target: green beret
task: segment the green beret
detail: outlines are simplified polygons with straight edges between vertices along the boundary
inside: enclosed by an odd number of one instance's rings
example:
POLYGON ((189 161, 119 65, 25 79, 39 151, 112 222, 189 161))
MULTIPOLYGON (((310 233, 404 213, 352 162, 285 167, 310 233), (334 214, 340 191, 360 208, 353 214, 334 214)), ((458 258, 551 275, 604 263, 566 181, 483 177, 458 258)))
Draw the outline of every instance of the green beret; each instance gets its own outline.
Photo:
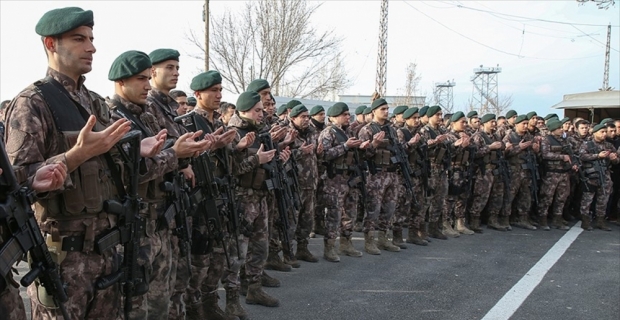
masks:
POLYGON ((324 107, 320 105, 317 105, 312 108, 311 109, 309 113, 310 116, 314 116, 320 113, 325 111, 324 107))
POLYGON ((481 119, 481 123, 483 124, 488 122, 492 120, 495 120, 496 116, 495 114, 485 114, 481 119))
POLYGON ((568 117, 566 117, 562 119, 559 121, 563 124, 570 121, 570 118, 568 117))
POLYGON ((607 118, 603 119, 600 123, 602 124, 606 124, 610 122, 613 122, 613 119, 611 118, 607 118))
POLYGON ((544 117, 545 122, 546 121, 552 119, 550 118, 555 118, 559 119, 558 115, 554 113, 553 114, 549 114, 544 117))
POLYGON ((601 123, 597 125, 592 129, 592 133, 594 133, 602 129, 606 128, 606 124, 601 123))
POLYGON ((506 118, 508 119, 514 117, 512 116, 517 116, 517 112, 514 110, 509 110, 506 114, 506 118))
POLYGON ((123 53, 114 60, 109 70, 108 79, 111 81, 115 81, 128 78, 140 73, 152 66, 149 57, 146 53, 134 50, 130 50, 123 53))
POLYGON ((551 119, 546 125, 549 130, 550 131, 554 131, 562 127, 562 123, 560 121, 555 119, 551 119))
POLYGON ((374 110, 381 106, 386 105, 387 105, 387 101, 383 98, 379 98, 372 102, 371 107, 372 110, 374 110))
POLYGON ((289 117, 295 117, 304 112, 306 112, 309 110, 302 104, 298 104, 293 108, 289 114, 289 117))
POLYGON ((528 121, 528 119, 527 115, 518 115, 514 123, 515 124, 522 123, 520 122, 528 121))
POLYGON ((296 106, 302 104, 299 100, 293 100, 295 99, 291 100, 286 104, 286 108, 290 110, 291 109, 292 109, 296 106))
POLYGON ((403 117, 404 119, 408 119, 410 118, 416 113, 419 111, 417 107, 411 107, 413 108, 409 108, 403 113, 403 117))
POLYGON ((278 107, 276 111, 276 115, 279 116, 285 113, 288 109, 287 109, 285 104, 284 104, 279 107, 278 107))
POLYGON ((441 111, 441 107, 439 106, 432 106, 427 109, 426 114, 428 117, 432 117, 433 116, 437 113, 441 111))
POLYGON ((156 49, 149 54, 149 56, 153 65, 157 64, 164 61, 171 60, 179 61, 179 58, 180 54, 177 50, 171 49, 156 49))
POLYGON ((214 70, 209 70, 211 71, 204 72, 198 75, 193 78, 190 85, 190 89, 197 91, 201 91, 209 88, 215 85, 222 83, 222 78, 219 72, 214 70))
POLYGON ((327 114, 327 116, 331 117, 335 117, 340 115, 349 110, 348 105, 342 102, 338 102, 328 109, 327 114))
POLYGON ((358 106, 355 110, 355 115, 362 115, 364 111, 367 107, 365 105, 362 105, 358 106))
POLYGON ((38 22, 35 28, 35 32, 41 36, 50 36, 59 35, 82 26, 87 26, 92 28, 94 25, 93 11, 89 10, 85 11, 78 7, 68 7, 51 10, 45 13, 38 22))
POLYGON ((254 91, 248 91, 244 92, 238 97, 236 105, 238 111, 246 112, 253 108, 257 103, 261 101, 260 97, 258 93, 254 91))
POLYGON ((429 108, 429 106, 426 106, 422 107, 419 111, 419 113, 421 117, 425 116, 429 108))
POLYGON ((405 105, 401 105, 396 107, 393 112, 393 115, 403 114, 408 108, 409 107, 405 105))
POLYGON ((531 111, 533 112, 530 112, 526 115, 527 119, 527 120, 531 120, 534 116, 537 116, 537 113, 535 111, 531 111))
POLYGON ((188 97, 187 100, 187 104, 192 107, 195 107, 197 103, 197 101, 195 97, 188 97))
POLYGON ((451 122, 453 123, 459 120, 460 119, 465 117, 464 113, 460 111, 459 111, 452 115, 452 117, 450 119, 451 122))
POLYGON ((474 117, 478 117, 478 115, 477 111, 473 110, 475 111, 471 111, 467 114, 467 118, 469 119, 474 117))
POLYGON ((367 107, 364 111, 363 114, 366 115, 371 114, 372 110, 372 109, 371 107, 367 107))
POLYGON ((249 91, 253 91, 260 92, 260 91, 270 87, 270 85, 268 81, 263 79, 255 79, 257 80, 253 80, 248 86, 246 90, 249 91))

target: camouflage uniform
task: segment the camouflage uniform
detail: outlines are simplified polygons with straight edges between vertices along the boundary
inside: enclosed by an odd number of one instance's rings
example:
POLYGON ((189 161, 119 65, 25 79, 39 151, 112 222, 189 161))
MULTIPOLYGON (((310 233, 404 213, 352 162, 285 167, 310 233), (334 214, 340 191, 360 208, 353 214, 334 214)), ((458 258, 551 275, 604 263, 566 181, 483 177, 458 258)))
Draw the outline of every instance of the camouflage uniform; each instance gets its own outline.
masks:
POLYGON ((512 125, 508 122, 507 121, 504 125, 500 126, 497 127, 497 130, 495 134, 501 138, 502 139, 508 134, 512 131, 514 131, 514 125, 512 125))
MULTIPOLYGON (((316 187, 315 205, 313 221, 313 232, 325 230, 325 224, 326 208, 327 204, 324 195, 325 195, 323 183, 325 181, 322 179, 318 179, 317 188, 316 187)), ((320 123, 315 120, 311 118, 310 121, 310 125, 319 133, 325 129, 325 123, 320 123)), ((325 167, 321 161, 318 161, 318 176, 321 177, 325 171, 325 167)))
MULTIPOLYGON (((162 304, 167 304, 168 297, 151 293, 166 291, 169 285, 169 274, 165 265, 170 263, 171 258, 167 251, 162 250, 165 243, 169 242, 169 232, 167 224, 159 219, 155 213, 157 206, 163 206, 165 195, 160 189, 164 174, 177 169, 178 163, 176 155, 172 149, 166 149, 155 157, 146 159, 149 174, 140 176, 139 196, 146 205, 139 214, 147 220, 146 235, 140 239, 140 247, 138 255, 138 265, 144 267, 149 279, 149 292, 145 295, 134 297, 132 302, 133 309, 129 316, 133 319, 158 319, 157 308, 162 304)), ((131 129, 142 131, 143 137, 153 136, 161 130, 155 117, 150 113, 145 111, 145 107, 134 104, 115 94, 108 102, 113 119, 121 119, 128 111, 140 125, 134 123, 131 129), (147 133, 140 129, 145 128, 147 133)))
MULTIPOLYGON (((12 284, 8 284, 4 292, 0 292, 0 313, 5 317, 9 317, 5 320, 26 320, 27 318, 23 301, 21 297, 19 292, 19 288, 15 288, 12 284)), ((0 282, 4 281, 4 279, 0 279, 0 282)))
POLYGON ((512 148, 506 152, 506 158, 510 166, 510 174, 511 178, 510 193, 504 196, 504 216, 512 216, 513 208, 517 210, 515 212, 521 224, 530 228, 533 226, 529 225, 528 216, 532 201, 531 191, 532 177, 530 171, 523 168, 525 164, 525 156, 527 152, 533 152, 530 147, 524 150, 520 150, 519 142, 523 140, 524 142, 531 141, 535 138, 528 132, 521 136, 515 131, 513 131, 503 138, 503 144, 512 143, 512 148))
MULTIPOLYGON (((149 301, 151 301, 151 296, 155 295, 163 298, 168 297, 169 304, 159 303, 149 306, 149 318, 152 313, 161 315, 168 314, 170 318, 174 319, 183 317, 185 307, 183 301, 183 296, 189 283, 189 275, 185 272, 181 273, 177 278, 177 270, 188 270, 187 259, 180 257, 178 242, 178 238, 171 231, 175 226, 174 220, 169 222, 170 230, 159 230, 162 235, 162 258, 160 266, 160 270, 154 269, 155 272, 160 271, 163 274, 168 274, 169 284, 161 287, 161 292, 156 288, 149 288, 149 301)), ((158 119, 160 127, 167 129, 168 139, 176 140, 187 131, 182 126, 174 122, 174 119, 177 115, 178 104, 175 99, 156 88, 152 88, 148 93, 146 110, 152 114, 158 119)), ((169 198, 164 205, 158 206, 157 212, 161 216, 172 203, 169 198)), ((179 165, 179 169, 187 168, 187 163, 179 165)), ((166 178, 167 181, 171 181, 171 174, 177 174, 172 172, 166 178)))
MULTIPOLYGON (((116 249, 111 247, 100 254, 94 251, 95 238, 108 232, 116 223, 116 216, 103 213, 102 202, 111 198, 120 201, 105 159, 103 155, 90 159, 68 175, 61 190, 47 193, 45 197, 39 199, 35 206, 36 216, 42 230, 46 235, 49 248, 64 247, 73 251, 58 250, 59 254, 53 254, 54 259, 58 259, 61 279, 67 286, 68 301, 64 304, 71 319, 95 318, 102 319, 115 319, 119 316, 120 298, 118 286, 113 285, 103 290, 97 290, 94 285, 97 278, 116 272, 118 265, 116 249), (88 175, 97 171, 104 176, 88 175)), ((78 123, 80 112, 67 110, 58 121, 62 124, 64 132, 60 131, 52 113, 41 93, 32 85, 21 92, 9 105, 7 113, 6 151, 13 165, 24 166, 32 174, 42 165, 60 162, 66 163, 65 152, 71 147, 66 145, 66 141, 73 141, 83 125, 78 123)), ((109 114, 104 102, 100 102, 100 97, 90 93, 83 84, 85 78, 81 76, 77 83, 69 77, 49 68, 46 74, 66 90, 65 97, 73 102, 68 108, 80 106, 86 112, 97 116, 96 130, 101 130, 110 124, 109 114)), ((61 312, 43 305, 51 301, 36 281, 27 289, 31 302, 33 319, 53 319, 61 312)))
MULTIPOLYGON (((570 191, 568 199, 565 203, 565 207, 564 212, 567 214, 563 215, 567 218, 571 215, 576 218, 580 219, 580 207, 581 199, 583 194, 582 189, 582 183, 580 179, 580 173, 576 172, 570 172, 570 191)), ((579 151, 582 144, 586 141, 590 140, 592 138, 588 135, 583 137, 576 133, 568 136, 567 140, 570 144, 572 148, 574 155, 579 155, 579 151)))
POLYGON ((612 163, 614 164, 619 162, 619 160, 610 161, 609 158, 599 159, 598 154, 603 151, 617 152, 611 143, 605 141, 601 142, 597 142, 593 139, 582 144, 580 148, 579 156, 582 163, 582 170, 584 170, 587 180, 585 189, 582 198, 580 207, 582 219, 582 225, 584 229, 588 229, 590 220, 590 207, 593 201, 596 197, 595 215, 597 222, 597 227, 609 230, 604 224, 604 217, 608 199, 611 193, 612 185, 610 172, 609 168, 612 163), (593 161, 597 161, 602 166, 603 174, 603 181, 601 181, 599 174, 594 168, 593 161))
POLYGON ((562 149, 571 147, 569 142, 564 139, 556 137, 549 133, 542 141, 540 149, 543 160, 545 174, 540 191, 540 197, 537 210, 542 227, 547 229, 547 215, 550 208, 553 216, 553 226, 559 228, 567 230, 562 224, 560 220, 564 208, 564 204, 570 192, 570 173, 572 165, 568 162, 564 162, 563 157, 569 154, 562 149))
MULTIPOLYGON (((357 217, 355 222, 355 228, 354 226, 355 231, 361 231, 362 227, 363 220, 366 214, 364 208, 366 207, 362 205, 362 201, 366 201, 368 199, 362 199, 360 192, 360 197, 357 201, 357 217)), ((359 131, 362 127, 366 125, 366 123, 355 120, 354 122, 349 125, 346 129, 346 133, 351 137, 355 137, 357 138, 359 131)), ((368 175, 367 171, 365 175, 368 175)))

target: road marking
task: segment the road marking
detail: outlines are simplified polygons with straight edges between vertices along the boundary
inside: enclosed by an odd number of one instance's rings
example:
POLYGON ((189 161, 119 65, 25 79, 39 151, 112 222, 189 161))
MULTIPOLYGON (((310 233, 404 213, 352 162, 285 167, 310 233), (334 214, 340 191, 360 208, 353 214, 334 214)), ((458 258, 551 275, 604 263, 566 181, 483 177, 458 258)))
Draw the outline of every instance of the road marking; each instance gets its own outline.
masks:
POLYGON ((562 256, 574 241, 583 231, 581 227, 581 222, 577 222, 531 269, 489 310, 482 320, 506 320, 510 318, 522 304, 531 293, 539 284, 550 269, 562 256))
POLYGON ((416 290, 412 291, 400 290, 352 290, 356 292, 376 293, 423 293, 428 291, 416 290))

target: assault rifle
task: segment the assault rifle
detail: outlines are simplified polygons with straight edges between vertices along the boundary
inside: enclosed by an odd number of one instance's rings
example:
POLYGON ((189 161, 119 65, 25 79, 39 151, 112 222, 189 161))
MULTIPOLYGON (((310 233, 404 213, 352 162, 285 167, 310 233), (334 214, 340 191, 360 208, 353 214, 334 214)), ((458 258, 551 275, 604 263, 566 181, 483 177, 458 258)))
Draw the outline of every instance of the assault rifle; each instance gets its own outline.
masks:
POLYGON ((4 143, 0 141, 0 167, 3 171, 0 177, 0 230, 2 230, 3 243, 0 247, 0 276, 4 277, 0 281, 0 293, 4 290, 3 285, 14 285, 5 281, 11 279, 12 266, 28 252, 31 259, 31 270, 20 281, 21 285, 27 288, 37 277, 47 293, 51 297, 65 319, 69 319, 64 303, 68 300, 66 291, 59 274, 58 266, 53 260, 44 239, 31 207, 34 202, 34 193, 26 188, 20 187, 12 167, 7 156, 4 143))
POLYGON ((263 146, 265 151, 276 150, 273 158, 269 163, 263 164, 263 168, 269 172, 269 179, 265 181, 268 190, 273 190, 277 204, 279 219, 276 223, 280 231, 280 235, 283 246, 289 254, 291 259, 294 259, 288 232, 289 232, 289 224, 288 215, 290 211, 294 206, 294 201, 292 197, 292 193, 282 160, 280 158, 280 154, 277 148, 274 144, 269 132, 265 132, 258 135, 258 139, 263 146))
POLYGON ((528 147, 525 157, 526 163, 526 170, 530 170, 532 182, 531 187, 531 193, 533 198, 536 205, 538 204, 538 180, 540 180, 540 177, 538 169, 538 165, 536 157, 532 152, 530 147, 528 147))
MULTIPOLYGON (((476 165, 475 162, 475 158, 476 148, 472 143, 467 147, 469 152, 468 157, 469 155, 468 162, 467 177, 468 193, 471 198, 473 195, 474 176, 475 172, 474 170, 476 165)), ((481 170, 485 169, 481 166, 481 170)))
POLYGON ((354 150, 354 159, 357 164, 351 167, 356 177, 349 181, 349 187, 355 187, 360 190, 361 198, 360 205, 362 210, 364 216, 366 212, 366 202, 368 198, 367 194, 366 185, 367 181, 366 176, 366 161, 362 162, 359 155, 359 151, 356 147, 354 150))
POLYGON ((429 180, 430 168, 430 162, 428 159, 428 146, 426 143, 422 143, 419 147, 417 151, 419 155, 418 158, 417 163, 420 165, 422 173, 421 175, 421 179, 425 194, 426 198, 430 196, 429 183, 428 185, 429 180))
POLYGON ((140 153, 141 133, 137 131, 131 131, 122 138, 117 144, 119 152, 123 160, 127 172, 126 176, 130 178, 125 190, 120 187, 122 201, 106 200, 103 205, 105 211, 118 216, 118 225, 113 230, 97 241, 98 245, 117 242, 123 245, 123 260, 118 272, 99 278, 95 283, 97 290, 103 290, 118 282, 122 284, 121 291, 124 296, 124 315, 127 320, 132 309, 132 297, 145 294, 148 290, 148 280, 144 266, 140 267, 137 261, 141 238, 146 231, 146 220, 139 213, 141 200, 138 193, 138 181, 141 157, 140 153))
POLYGON ((407 192, 414 202, 414 203, 418 203, 414 192, 414 186, 411 178, 413 175, 413 171, 409 165, 408 158, 404 149, 399 143, 398 139, 394 133, 389 126, 384 126, 381 130, 385 132, 385 135, 389 141, 390 145, 387 149, 392 153, 391 162, 394 164, 398 164, 402 175, 404 180, 404 184, 407 192))
POLYGON ((189 189, 184 174, 178 171, 174 171, 172 174, 172 182, 168 181, 164 181, 162 188, 168 195, 168 201, 170 205, 164 214, 165 217, 169 217, 174 214, 175 224, 175 228, 172 233, 177 236, 178 240, 179 251, 180 257, 185 257, 187 260, 187 268, 189 273, 191 274, 191 256, 190 252, 191 242, 191 230, 188 217, 189 217, 189 212, 190 203, 188 195, 189 189))
POLYGON ((563 145, 562 148, 563 153, 568 154, 571 160, 572 164, 573 165, 577 165, 578 169, 577 173, 578 173, 580 181, 585 188, 587 192, 590 192, 590 188, 587 182, 587 178, 584 171, 581 168, 581 162, 580 158, 575 155, 571 147, 571 145, 563 145))
MULTIPOLYGON (((592 161, 593 167, 594 169, 597 173, 603 193, 605 193, 606 187, 605 171, 606 167, 603 162, 604 160, 597 157, 597 159, 592 161)), ((599 153, 596 149, 594 142, 593 143, 592 140, 587 142, 588 146, 588 152, 592 153, 593 154, 597 154, 599 153)), ((587 182, 585 185, 586 185, 587 188, 587 182)))
POLYGON ((297 162, 294 157, 291 156, 285 167, 286 172, 288 180, 289 189, 291 194, 289 195, 292 197, 295 210, 297 211, 301 210, 301 202, 300 193, 301 191, 299 186, 298 171, 297 162))
POLYGON ((497 168, 500 176, 504 185, 504 193, 506 197, 510 192, 510 178, 511 180, 510 173, 508 163, 506 160, 502 150, 498 149, 497 151, 496 149, 497 159, 497 168))

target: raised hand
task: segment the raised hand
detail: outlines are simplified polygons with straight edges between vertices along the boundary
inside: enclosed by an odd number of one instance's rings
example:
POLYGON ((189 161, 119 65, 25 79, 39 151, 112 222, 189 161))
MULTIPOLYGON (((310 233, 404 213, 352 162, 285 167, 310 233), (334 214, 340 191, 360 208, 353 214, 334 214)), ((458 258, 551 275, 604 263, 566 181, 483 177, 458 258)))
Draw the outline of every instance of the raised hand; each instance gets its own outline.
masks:
POLYGON ((259 164, 264 164, 270 161, 271 161, 275 154, 275 151, 277 150, 264 151, 264 146, 265 145, 261 144, 257 152, 258 160, 259 160, 259 164))
POLYGON ((254 143, 256 137, 256 133, 255 132, 251 132, 247 134, 237 143, 236 149, 238 150, 242 150, 245 149, 250 146, 254 143))
POLYGON ((142 139, 140 148, 140 153, 141 157, 148 158, 154 157, 156 155, 161 151, 166 140, 167 134, 167 129, 162 129, 156 136, 149 137, 142 139))
POLYGON ((67 172, 67 168, 64 163, 56 163, 43 166, 36 171, 34 179, 32 184, 32 188, 37 192, 41 193, 59 189, 63 185, 66 178, 67 172))

